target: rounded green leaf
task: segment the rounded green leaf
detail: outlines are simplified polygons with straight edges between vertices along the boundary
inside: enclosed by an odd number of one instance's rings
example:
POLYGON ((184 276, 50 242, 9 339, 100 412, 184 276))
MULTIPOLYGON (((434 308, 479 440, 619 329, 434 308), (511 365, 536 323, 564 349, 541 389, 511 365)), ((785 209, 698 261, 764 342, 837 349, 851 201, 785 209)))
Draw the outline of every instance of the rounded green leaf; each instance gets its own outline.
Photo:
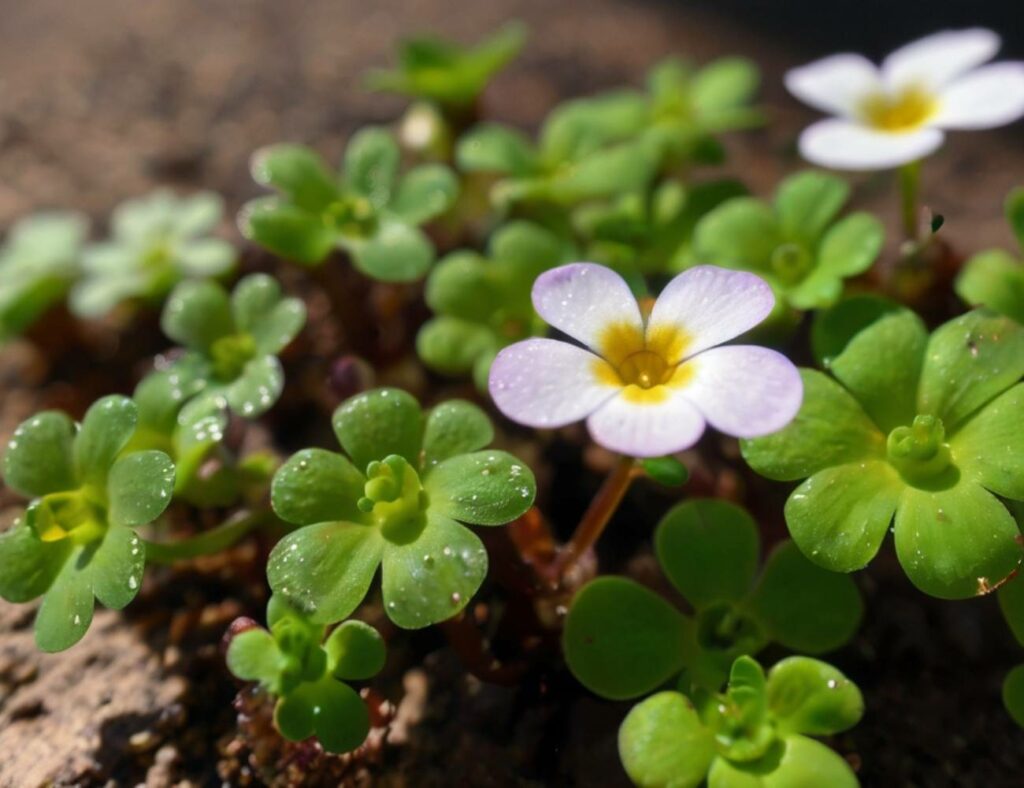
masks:
POLYGON ((780 183, 775 199, 775 207, 782 236, 790 241, 798 241, 808 245, 812 244, 820 237, 839 212, 849 197, 849 186, 841 177, 817 171, 804 171, 787 177, 780 183))
POLYGON ((536 494, 536 484, 532 471, 513 455, 497 450, 487 450, 450 457, 436 466, 423 482, 429 497, 431 510, 460 521, 481 525, 501 525, 515 519, 527 511, 532 504, 536 494))
POLYGON ((279 398, 284 386, 284 374, 279 360, 274 355, 265 355, 247 362, 241 375, 226 387, 225 397, 231 410, 247 418, 255 418, 267 411, 279 398))
POLYGON ((749 604, 761 623, 773 639, 792 650, 814 654, 832 650, 844 644, 855 634, 863 614, 863 603, 857 586, 849 576, 826 570, 809 561, 792 541, 779 545, 771 554, 749 604))
POLYGON ((462 611, 479 588, 486 576, 488 563, 487 553, 480 539, 466 527, 431 510, 425 526, 417 538, 404 544, 387 542, 384 548, 382 568, 382 590, 386 614, 395 624, 406 629, 418 629, 447 620, 462 611))
POLYGON ((385 206, 389 202, 399 163, 399 149, 392 135, 383 128, 363 128, 353 136, 346 149, 344 163, 344 175, 346 187, 352 191, 368 199, 378 208, 385 206))
POLYGON ((760 555, 760 542, 757 527, 750 515, 740 507, 722 500, 704 499, 684 502, 668 512, 658 525, 655 534, 655 547, 659 563, 669 580, 694 607, 699 609, 719 601, 735 601, 746 595, 752 586, 760 555))
POLYGON ((898 558, 911 581, 924 592, 940 598, 957 599, 988 593, 1017 568, 1024 554, 1019 543, 1020 531, 1013 517, 996 497, 976 483, 962 479, 958 484, 947 489, 931 491, 908 487, 903 495, 896 513, 895 542, 898 558))
POLYGON ((351 680, 367 679, 377 674, 383 669, 386 659, 386 650, 384 640, 375 628, 361 621, 350 620, 342 623, 330 635, 324 645, 328 655, 330 672, 338 679, 351 680))
POLYGON ((392 282, 411 282, 422 278, 435 258, 435 250, 429 239, 418 228, 394 219, 384 219, 373 237, 366 240, 341 239, 350 250, 356 267, 368 276, 381 281, 392 282))
POLYGON ((363 600, 381 559, 383 540, 378 529, 369 526, 343 522, 329 522, 304 527, 284 537, 272 551, 267 564, 267 579, 273 591, 315 623, 333 623, 348 617, 363 600))
POLYGON ((850 572, 863 568, 876 554, 886 533, 905 485, 888 463, 883 461, 866 461, 837 466, 820 471, 800 485, 790 496, 785 507, 785 517, 790 533, 802 552, 813 562, 834 572, 850 572))
POLYGON ((135 532, 129 528, 111 525, 101 542, 91 551, 87 550, 85 555, 89 563, 89 575, 94 594, 101 603, 110 609, 119 610, 127 606, 136 596, 140 587, 145 566, 145 546, 135 532))
POLYGON ((94 608, 94 596, 89 576, 88 560, 83 554, 86 548, 76 547, 66 558, 61 569, 45 594, 35 620, 35 641, 39 649, 49 653, 58 652, 71 647, 83 637, 91 624, 94 608))
POLYGON ((674 457, 667 457, 647 458, 639 461, 646 475, 660 484, 670 487, 680 487, 689 480, 689 471, 683 463, 674 457))
POLYGON ((859 788, 859 783, 848 762, 828 747, 815 740, 799 735, 791 735, 782 740, 782 746, 761 760, 746 764, 738 764, 722 758, 716 759, 708 777, 708 788, 835 788, 859 788))
POLYGON ((337 232, 326 224, 320 215, 283 202, 278 197, 264 197, 246 203, 238 217, 239 227, 244 236, 286 259, 307 265, 320 264, 335 246, 338 236, 337 232))
POLYGON ((70 489, 76 485, 73 463, 73 443, 76 427, 66 414, 56 411, 44 411, 21 423, 16 429, 7 445, 3 461, 4 484, 25 497, 41 496, 49 493, 70 489))
POLYGON ((442 316, 433 319, 424 324, 420 330, 416 341, 417 353, 426 365, 438 372, 450 375, 461 375, 470 372, 480 358, 493 353, 498 340, 494 332, 486 326, 452 317, 442 316))
POLYGON ((878 257, 884 243, 884 230, 880 221, 870 214, 859 212, 850 215, 839 221, 825 233, 818 251, 818 264, 819 269, 844 278, 857 275, 869 269, 878 257))
POLYGON ((704 216, 698 223, 695 229, 694 242, 697 255, 703 260, 718 264, 744 268, 756 268, 768 265, 772 252, 780 242, 775 214, 769 206, 754 198, 738 197, 727 201, 704 216))
POLYGON ((574 676, 591 691, 609 699, 626 699, 640 696, 659 686, 682 669, 686 618, 673 606, 654 592, 626 578, 607 576, 593 580, 576 594, 566 618, 562 641, 567 663, 574 676))
POLYGON ((1005 619, 1010 629, 1019 643, 1024 647, 1024 579, 1017 577, 1000 586, 998 593, 999 604, 1005 619))
POLYGON ((476 253, 467 251, 456 251, 444 257, 432 270, 426 283, 425 300, 435 313, 456 317, 475 323, 489 323, 496 309, 500 307, 501 293, 496 287, 494 264, 485 260, 476 253))
POLYGON ((232 638, 227 651, 226 660, 228 668, 235 677, 248 681, 259 681, 268 686, 274 685, 283 666, 282 654, 270 632, 261 628, 255 628, 237 634, 232 638))
POLYGON ((28 602, 44 594, 64 564, 71 546, 63 542, 49 543, 41 541, 33 529, 26 524, 16 523, 12 528, 0 534, 0 598, 15 603, 28 602))
POLYGON ((739 57, 724 57, 714 61, 698 71, 694 76, 691 88, 692 101, 699 112, 704 113, 735 107, 749 101, 757 89, 760 78, 757 66, 752 61, 739 57))
POLYGON ((623 766, 633 783, 641 788, 696 788, 703 783, 716 756, 714 733, 705 727, 689 699, 680 693, 668 691, 657 694, 634 706, 622 723, 618 737, 618 749, 623 766))
POLYGON ((216 277, 226 273, 232 269, 238 258, 238 253, 232 244, 220 238, 201 238, 180 243, 175 251, 174 263, 181 273, 191 278, 216 277))
POLYGON ((356 504, 362 495, 366 479, 342 454, 316 448, 299 451, 278 469, 274 476, 271 487, 271 500, 274 511, 282 520, 298 525, 305 525, 363 518, 356 504))
POLYGON ((918 395, 918 412, 937 416, 942 419, 947 435, 952 436, 958 427, 978 408, 1020 380, 1024 372, 1024 328, 1009 318, 981 310, 975 310, 946 323, 934 331, 928 344, 918 395))
POLYGON ((302 684, 294 691, 280 700, 275 710, 275 722, 283 736, 294 741, 301 741, 314 734, 327 752, 342 753, 353 750, 362 744, 369 730, 369 715, 365 704, 356 692, 345 684, 326 676, 318 682, 302 684))
POLYGON ((235 328, 227 292, 217 283, 206 280, 183 282, 176 287, 169 297, 161 316, 161 328, 169 338, 190 349, 205 352, 216 340, 233 332, 235 328))
POLYGON ((306 312, 302 301, 296 298, 283 298, 279 283, 271 277, 263 274, 253 274, 242 279, 232 292, 231 301, 235 324, 239 330, 249 333, 255 341, 258 349, 265 354, 275 354, 288 344, 301 329, 305 322, 306 312))
POLYGON ((172 496, 175 480, 175 465, 165 453, 151 450, 130 453, 117 460, 111 468, 107 481, 108 517, 112 524, 131 527, 142 525, 153 521, 167 508, 172 496))
POLYGON ((419 225, 445 212, 455 201, 458 194, 458 182, 449 168, 439 164, 427 164, 413 169, 400 180, 398 191, 389 209, 404 221, 414 225, 419 225))
POLYGON ((743 457, 757 473, 777 481, 790 481, 805 478, 825 469, 845 463, 885 457, 886 437, 878 429, 850 393, 828 376, 814 370, 800 369, 804 392, 803 403, 795 419, 787 427, 769 436, 740 441, 743 457))
POLYGON ((301 685, 287 695, 280 698, 275 706, 274 721, 277 728, 283 737, 291 741, 303 741, 311 737, 314 733, 314 709, 320 706, 322 699, 314 696, 314 692, 319 689, 318 682, 301 685))
POLYGON ((460 139, 456 151, 456 161, 460 169, 466 172, 478 171, 499 173, 522 177, 530 175, 537 169, 536 155, 530 142, 525 135, 511 128, 494 123, 484 123, 473 128, 460 139))
POLYGON ((135 431, 137 420, 137 405, 130 399, 120 395, 109 395, 96 401, 86 413, 74 442, 74 455, 77 478, 82 482, 88 482, 102 486, 117 456, 128 443, 135 431))
POLYGON ((971 306, 984 306, 1024 324, 1024 263, 1002 250, 991 250, 977 254, 969 259, 955 282, 955 291, 964 302, 971 306))
POLYGON ((288 144, 277 144, 260 149, 253 154, 250 163, 250 169, 253 179, 263 185, 277 189, 288 196, 297 207, 312 212, 321 211, 338 198, 338 186, 323 159, 313 150, 304 146, 288 144))
POLYGON ((949 441, 953 461, 966 477, 974 478, 983 486, 1001 496, 1017 500, 1024 500, 1024 385, 1018 384, 987 404, 968 421, 949 441))
POLYGON ((479 407, 465 400, 450 400, 434 407, 427 417, 423 440, 423 469, 428 472, 440 462, 454 456, 476 451, 487 446, 494 438, 493 427, 488 417, 479 407))
POLYGON ((400 389, 380 388, 357 395, 347 400, 336 409, 333 416, 333 427, 338 440, 357 468, 364 469, 372 460, 380 460, 392 454, 402 455, 414 468, 418 466, 423 426, 423 419, 419 404, 412 395, 400 389))
POLYGON ((819 660, 796 656, 777 662, 768 674, 767 697, 769 712, 774 719, 781 734, 797 733, 820 736, 833 734, 852 728, 863 717, 864 703, 859 689, 837 669, 819 660))
POLYGON ((855 295, 843 300, 831 308, 815 314, 811 329, 811 341, 812 351, 816 362, 823 367, 828 367, 832 359, 841 354, 852 338, 883 316, 906 309, 901 304, 873 295, 855 295))
POLYGON ((1002 700, 1007 711, 1019 726, 1024 727, 1024 664, 1014 667, 1007 675, 1002 686, 1002 700))

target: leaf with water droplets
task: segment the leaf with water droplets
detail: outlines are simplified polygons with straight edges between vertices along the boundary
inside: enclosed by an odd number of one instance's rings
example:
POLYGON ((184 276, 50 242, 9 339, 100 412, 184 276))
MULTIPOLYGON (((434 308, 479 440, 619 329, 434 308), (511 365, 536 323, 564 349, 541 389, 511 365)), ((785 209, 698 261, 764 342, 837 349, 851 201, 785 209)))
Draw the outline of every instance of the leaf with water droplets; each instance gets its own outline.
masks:
MULTIPOLYGON (((690 700, 679 692, 666 691, 655 694, 634 706, 624 720, 619 730, 618 743, 619 755, 626 772, 636 785, 663 788, 695 788, 703 783, 713 762, 725 760, 717 757, 714 732, 704 725, 690 700)), ((711 783, 717 787, 733 783, 711 783)))
POLYGON ((427 477, 424 486, 429 496, 431 510, 463 522, 482 525, 498 525, 506 523, 525 513, 533 503, 536 491, 536 483, 532 472, 524 463, 508 453, 495 450, 486 450, 468 454, 458 455, 441 462, 427 477))
POLYGON ((284 386, 284 374, 279 360, 274 355, 264 355, 248 362, 240 376, 226 388, 224 394, 231 409, 238 414, 249 419, 255 418, 269 409, 279 398, 284 386))
POLYGON ((175 466, 167 455, 159 451, 141 451, 122 456, 112 467, 107 481, 108 517, 110 524, 133 527, 151 522, 163 512, 170 502, 175 482, 175 466))
POLYGON ((183 282, 174 289, 168 299, 161 314, 161 328, 170 339, 192 350, 204 352, 217 340, 233 332, 235 327, 230 308, 229 296, 222 286, 209 280, 183 282))
POLYGON ((118 526, 110 526, 102 541, 91 553, 87 553, 89 564, 89 575, 96 598, 108 608, 120 610, 134 599, 140 587, 145 565, 145 547, 142 541, 132 529, 118 526))
POLYGON ((37 414, 19 425, 8 443, 3 462, 4 481, 7 486, 26 497, 41 496, 48 493, 71 489, 75 484, 75 476, 72 462, 72 445, 75 433, 74 424, 66 414, 56 411, 46 411, 37 414))
POLYGON ((811 658, 795 656, 785 659, 775 664, 768 674, 767 685, 767 699, 769 712, 776 722, 777 729, 783 734, 796 733, 820 736, 838 733, 856 725, 864 711, 863 699, 857 686, 831 665, 811 658))
POLYGON ((346 520, 361 520, 364 516, 355 504, 364 493, 365 477, 342 454, 314 448, 300 451, 291 457, 274 475, 271 491, 272 505, 276 514, 284 520, 297 525, 308 525, 346 520))
POLYGON ((94 607, 94 595, 90 575, 90 558, 85 547, 77 546, 68 554, 61 570, 44 596, 35 620, 35 638, 37 646, 44 652, 55 652, 65 650, 79 641, 91 625, 94 607))
POLYGON ((74 442, 74 455, 77 477, 80 482, 87 482, 102 486, 115 459, 131 438, 135 430, 137 421, 137 407, 131 399, 120 395, 111 395, 96 401, 87 411, 74 442))
POLYGON ((364 469, 372 460, 382 460, 393 453, 401 456, 414 466, 418 466, 423 426, 423 420, 419 404, 411 394, 399 389, 381 388, 360 394, 347 400, 333 413, 333 427, 339 442, 351 458, 357 468, 364 469))
POLYGON ((950 450, 957 466, 967 475, 975 477, 983 486, 1001 496, 1017 500, 1024 500, 1024 384, 1018 384, 987 404, 974 415, 949 441, 950 450))
POLYGON ((45 593, 62 567, 71 548, 66 540, 50 543, 43 542, 29 525, 22 520, 0 535, 0 597, 10 602, 21 603, 30 601, 45 593))
POLYGON ((449 400, 430 410, 426 423, 423 441, 423 469, 427 472, 440 462, 454 456, 475 451, 486 446, 493 440, 494 434, 490 420, 480 408, 465 400, 449 400))
POLYGON ((292 692, 280 699, 275 709, 274 721, 283 736, 291 741, 302 741, 315 734, 327 752, 341 753, 350 751, 362 744, 369 730, 369 717, 366 705, 360 697, 352 688, 325 675, 320 681, 303 683, 292 692))
POLYGON ((238 283, 231 296, 231 306, 237 329, 251 335, 259 352, 266 354, 276 354, 293 339, 305 323, 306 311, 302 301, 297 298, 283 298, 279 283, 269 275, 255 274, 246 277, 238 283))

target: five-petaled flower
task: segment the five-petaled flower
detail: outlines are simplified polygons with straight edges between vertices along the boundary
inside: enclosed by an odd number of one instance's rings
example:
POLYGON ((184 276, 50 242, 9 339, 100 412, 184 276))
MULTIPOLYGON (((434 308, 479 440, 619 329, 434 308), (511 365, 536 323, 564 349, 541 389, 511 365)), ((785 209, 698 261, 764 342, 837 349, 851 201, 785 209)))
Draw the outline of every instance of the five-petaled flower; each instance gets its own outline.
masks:
POLYGON ((590 348, 585 349, 564 341, 539 338, 513 344, 499 353, 491 369, 489 387, 497 407, 510 419, 532 427, 557 428, 585 418, 593 439, 608 449, 633 457, 654 457, 687 449, 699 439, 708 423, 720 431, 741 438, 773 433, 788 424, 801 406, 802 386, 797 370, 789 360, 773 350, 755 346, 715 347, 758 325, 771 312, 775 299, 769 286, 754 274, 707 266, 693 267, 671 280, 646 316, 624 280, 610 269, 592 263, 574 263, 543 273, 535 282, 532 295, 536 311, 550 325, 590 348))
POLYGON ((1000 38, 990 30, 977 28, 937 33, 907 45, 890 54, 878 67, 860 55, 848 53, 833 55, 787 72, 785 82, 789 91, 801 101, 836 116, 815 123, 803 131, 799 143, 801 155, 821 166, 850 170, 884 169, 910 163, 934 152, 944 141, 944 130, 993 128, 1011 123, 1024 115, 1024 62, 1007 62, 985 65, 999 50, 1000 38))

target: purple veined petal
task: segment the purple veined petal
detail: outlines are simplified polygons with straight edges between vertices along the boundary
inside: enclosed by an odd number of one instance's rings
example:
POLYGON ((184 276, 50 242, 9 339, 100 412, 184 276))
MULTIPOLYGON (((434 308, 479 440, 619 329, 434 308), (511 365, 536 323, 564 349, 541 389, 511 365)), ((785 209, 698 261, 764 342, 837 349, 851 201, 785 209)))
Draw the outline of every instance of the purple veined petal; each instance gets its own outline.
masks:
POLYGON ((601 265, 580 262, 566 265, 546 271, 536 279, 532 292, 533 303, 537 312, 547 323, 598 352, 603 353, 602 344, 606 339, 608 332, 616 332, 617 337, 629 333, 638 342, 642 339, 643 323, 639 306, 632 292, 619 274, 601 265))
POLYGON ((684 388, 663 386, 639 392, 633 387, 623 391, 596 410, 586 421, 593 440, 607 449, 627 456, 640 458, 665 456, 689 448, 698 441, 705 429, 705 421, 699 411, 683 394, 684 388))
POLYGON ((538 338, 516 343, 500 351, 490 367, 489 390, 497 408, 512 421, 536 428, 556 428, 584 419, 621 390, 616 373, 605 361, 587 350, 557 340, 538 338))
POLYGON ((799 149, 802 156, 812 163, 839 170, 866 171, 890 169, 915 161, 933 152, 940 147, 944 139, 944 133, 936 128, 925 127, 915 131, 894 133, 875 130, 866 126, 839 119, 825 119, 815 123, 805 129, 799 139, 799 149))
POLYGON ((688 384, 680 390, 682 395, 694 404, 710 425, 721 432, 735 437, 751 438, 776 432, 790 423, 800 409, 803 397, 803 386, 798 370, 788 358, 773 350, 757 346, 726 346, 711 349, 685 363, 693 366, 693 374, 688 384))
POLYGON ((931 123, 944 129, 979 129, 999 127, 1013 122, 1024 115, 1024 62, 1003 62, 980 68, 953 81, 941 94, 938 111, 931 123))
POLYGON ((859 54, 844 53, 830 56, 788 71, 784 76, 785 85, 791 94, 806 104, 824 112, 845 117, 856 117, 864 99, 873 92, 878 91, 882 84, 878 67, 859 54))
POLYGON ((775 300, 770 286, 755 274, 712 266, 698 266, 682 272, 669 282, 657 299, 651 313, 646 331, 648 345, 659 350, 670 365, 738 336, 762 322, 772 310, 775 300))
POLYGON ((990 30, 981 27, 961 30, 949 30, 936 33, 910 43, 891 53, 882 63, 881 70, 887 87, 892 91, 911 87, 938 90, 959 76, 992 59, 998 51, 1001 44, 999 36, 990 30))

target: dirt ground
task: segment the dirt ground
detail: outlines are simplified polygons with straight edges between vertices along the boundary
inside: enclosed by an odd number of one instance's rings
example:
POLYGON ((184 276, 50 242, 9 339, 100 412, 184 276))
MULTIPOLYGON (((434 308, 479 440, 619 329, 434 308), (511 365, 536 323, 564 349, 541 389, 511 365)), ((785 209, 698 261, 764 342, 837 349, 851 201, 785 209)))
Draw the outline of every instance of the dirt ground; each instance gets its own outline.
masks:
MULTIPOLYGON (((485 95, 487 115, 531 129, 560 98, 641 81, 645 69, 666 54, 683 54, 700 62, 724 54, 746 53, 762 65, 770 127, 729 141, 730 165, 758 193, 767 194, 780 176, 798 166, 793 139, 810 116, 784 95, 779 75, 808 54, 781 46, 709 13, 667 3, 615 1, 392 2, 233 0, 92 0, 0 2, 0 225, 40 207, 76 208, 99 221, 116 203, 158 185, 214 189, 225 196, 231 213, 258 191, 247 173, 248 156, 260 145, 285 140, 313 145, 334 161, 353 128, 392 120, 402 103, 361 89, 365 68, 389 64, 397 37, 427 30, 470 41, 513 17, 532 27, 528 49, 485 95)), ((100 613, 84 642, 64 655, 40 656, 31 643, 31 609, 0 604, 0 788, 45 785, 257 785, 251 763, 292 768, 315 755, 252 745, 260 736, 235 737, 234 684, 222 666, 219 637, 236 615, 261 616, 260 545, 249 544, 224 560, 203 561, 180 572, 154 572, 128 614, 100 613)), ((832 742, 858 768, 865 786, 1015 786, 1024 772, 1024 734, 1005 716, 998 699, 1002 676, 1024 656, 1005 631, 992 598, 946 605, 916 594, 885 554, 861 580, 868 606, 863 631, 833 660, 863 688, 869 709, 860 727, 832 742)), ((615 729, 628 706, 603 702, 579 689, 563 670, 531 677, 512 690, 465 679, 438 632, 426 632, 402 641, 380 683, 398 718, 391 745, 364 753, 359 762, 325 766, 323 782, 407 786, 615 786, 627 784, 615 752, 615 729)), ((1020 126, 1003 133, 962 134, 925 169, 928 204, 948 218, 943 233, 962 252, 1011 243, 999 210, 1003 195, 1024 176, 1020 126)), ((29 348, 0 350, 0 439, 33 409, 73 401, 80 374, 101 387, 106 370, 64 366, 56 377, 41 371, 29 348)), ((606 545, 605 567, 642 576, 650 570, 642 535, 606 545), (628 568, 613 556, 640 550, 628 568)), ((857 202, 884 211, 893 230, 897 214, 886 175, 857 178, 857 202)), ((668 500, 637 489, 627 503, 627 511, 661 513, 668 500)), ((567 513, 583 509, 586 489, 559 501, 567 513)), ((259 712, 241 708, 250 734, 260 726, 259 712)), ((284 402, 284 420, 304 405, 284 402)), ((0 490, 0 509, 12 501, 0 490)))

